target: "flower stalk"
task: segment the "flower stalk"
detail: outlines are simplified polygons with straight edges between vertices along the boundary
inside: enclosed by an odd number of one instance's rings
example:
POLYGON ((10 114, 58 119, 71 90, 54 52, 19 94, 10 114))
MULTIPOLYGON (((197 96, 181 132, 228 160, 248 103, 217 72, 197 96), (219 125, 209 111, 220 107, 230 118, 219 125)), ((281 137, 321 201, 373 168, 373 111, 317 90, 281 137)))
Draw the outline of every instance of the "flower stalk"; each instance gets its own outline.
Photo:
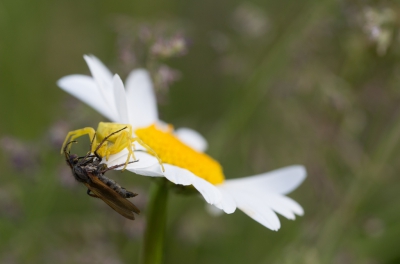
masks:
POLYGON ((150 195, 150 199, 147 212, 147 220, 143 243, 142 246, 141 264, 158 264, 162 262, 164 242, 166 222, 167 216, 167 208, 168 192, 167 181, 163 179, 159 180, 161 181, 157 181, 153 184, 150 195))

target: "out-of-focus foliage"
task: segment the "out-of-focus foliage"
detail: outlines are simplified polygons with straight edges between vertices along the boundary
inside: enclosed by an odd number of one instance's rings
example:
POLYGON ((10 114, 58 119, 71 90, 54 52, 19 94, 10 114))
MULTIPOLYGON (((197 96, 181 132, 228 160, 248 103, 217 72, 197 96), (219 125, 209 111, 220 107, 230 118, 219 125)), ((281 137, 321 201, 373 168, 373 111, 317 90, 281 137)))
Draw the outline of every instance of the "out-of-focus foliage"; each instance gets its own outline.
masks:
MULTIPOLYGON (((170 194, 165 263, 400 263, 399 239, 400 235, 400 73, 400 4, 394 1, 277 0, 244 2, 232 1, 50 1, 3 0, 0 4, 0 122, 1 171, 0 192, 0 263, 134 263, 139 253, 146 211, 147 193, 151 179, 127 173, 114 173, 111 177, 139 195, 134 200, 144 213, 133 222, 125 220, 99 201, 88 197, 84 187, 74 181, 58 149, 67 131, 86 126, 95 126, 103 118, 56 87, 56 80, 68 74, 89 72, 82 58, 82 54, 94 54, 124 77, 134 67, 150 68, 160 99, 160 114, 162 119, 175 125, 192 127, 206 136, 210 144, 209 153, 221 162, 228 178, 242 177, 293 164, 305 164, 310 174, 302 186, 291 195, 305 208, 305 215, 294 222, 283 219, 281 231, 273 232, 261 226, 240 212, 215 218, 206 212, 203 200, 195 196, 170 194)), ((82 141, 73 150, 84 154, 89 142, 82 141)))

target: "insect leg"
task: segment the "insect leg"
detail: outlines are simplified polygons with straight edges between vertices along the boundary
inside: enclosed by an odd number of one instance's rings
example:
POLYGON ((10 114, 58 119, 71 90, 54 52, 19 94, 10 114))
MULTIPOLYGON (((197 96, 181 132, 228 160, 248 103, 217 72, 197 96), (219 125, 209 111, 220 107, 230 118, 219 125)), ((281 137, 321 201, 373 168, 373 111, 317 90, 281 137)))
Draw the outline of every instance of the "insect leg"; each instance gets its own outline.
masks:
POLYGON ((87 194, 92 197, 96 198, 100 198, 98 196, 93 193, 92 193, 90 189, 87 189, 87 194))
POLYGON ((77 143, 77 141, 73 140, 71 142, 70 140, 67 144, 66 142, 64 149, 63 147, 63 152, 66 153, 68 153, 67 149, 70 144, 73 143, 77 143))

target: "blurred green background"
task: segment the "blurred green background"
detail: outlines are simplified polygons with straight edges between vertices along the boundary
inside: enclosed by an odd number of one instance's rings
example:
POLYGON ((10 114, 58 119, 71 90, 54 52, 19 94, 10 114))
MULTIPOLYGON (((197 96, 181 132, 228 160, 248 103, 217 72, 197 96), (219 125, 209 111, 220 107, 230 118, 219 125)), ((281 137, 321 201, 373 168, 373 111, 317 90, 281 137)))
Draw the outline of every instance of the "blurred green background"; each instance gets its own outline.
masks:
MULTIPOLYGON (((146 212, 147 194, 152 179, 128 173, 110 175, 128 189, 140 193, 134 202, 144 212, 133 222, 124 219, 100 201, 87 197, 85 188, 75 182, 59 151, 61 143, 68 131, 86 126, 95 126, 105 118, 57 88, 56 81, 63 76, 75 73, 90 74, 81 55, 94 54, 124 79, 132 68, 145 66, 151 70, 159 97, 161 118, 177 127, 185 126, 198 130, 210 141, 209 153, 222 163, 227 178, 243 177, 294 164, 305 164, 309 176, 298 190, 289 195, 304 207, 305 215, 293 222, 280 217, 283 227, 277 232, 268 230, 239 211, 231 215, 213 216, 208 214, 202 197, 171 194, 169 203, 165 263, 400 263, 400 162, 400 19, 400 3, 396 1, 273 0, 267 1, 96 1, 2 0, 0 4, 0 145, 1 149, 0 214, 0 263, 135 263, 139 254, 146 212), (154 44, 168 50, 171 40, 183 41, 184 45, 170 54, 161 54, 154 51, 154 44)), ((85 143, 75 150, 84 152, 88 149, 85 143)))

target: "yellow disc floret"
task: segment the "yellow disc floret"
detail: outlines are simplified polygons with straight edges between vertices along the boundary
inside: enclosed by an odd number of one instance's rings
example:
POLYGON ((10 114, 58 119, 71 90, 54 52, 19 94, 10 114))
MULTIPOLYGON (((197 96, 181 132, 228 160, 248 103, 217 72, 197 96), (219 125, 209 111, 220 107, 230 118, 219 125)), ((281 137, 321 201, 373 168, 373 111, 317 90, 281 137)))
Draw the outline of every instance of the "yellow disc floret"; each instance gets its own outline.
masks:
POLYGON ((135 134, 153 150, 155 151, 164 164, 166 163, 187 169, 197 176, 202 178, 213 184, 218 184, 224 182, 224 177, 221 165, 216 160, 205 154, 195 150, 183 143, 173 135, 171 131, 163 131, 159 129, 154 125, 148 126, 150 127, 135 130, 135 134))

